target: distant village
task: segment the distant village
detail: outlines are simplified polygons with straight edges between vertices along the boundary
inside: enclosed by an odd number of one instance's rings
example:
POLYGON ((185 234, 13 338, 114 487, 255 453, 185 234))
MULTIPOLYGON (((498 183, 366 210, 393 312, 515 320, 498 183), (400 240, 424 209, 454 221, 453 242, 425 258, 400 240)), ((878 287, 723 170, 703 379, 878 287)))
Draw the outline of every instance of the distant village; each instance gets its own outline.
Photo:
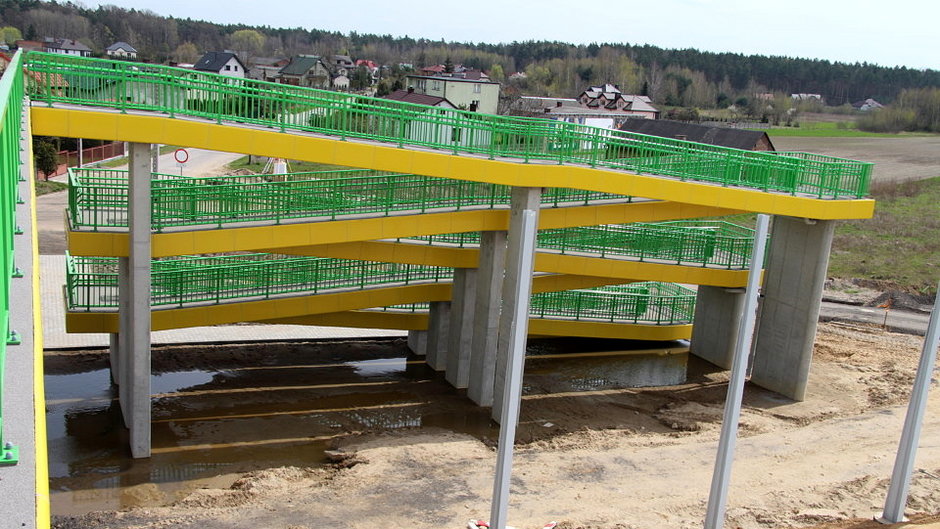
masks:
MULTIPOLYGON (((508 97, 501 93, 501 84, 493 80, 484 71, 449 63, 418 67, 409 63, 379 64, 367 58, 354 58, 348 55, 325 56, 302 54, 289 57, 262 57, 229 50, 205 52, 195 63, 168 63, 175 67, 239 78, 246 78, 296 86, 356 93, 415 104, 489 114, 501 114, 555 120, 747 149, 774 150, 766 133, 744 130, 721 134, 710 131, 716 126, 729 127, 765 128, 767 124, 755 123, 716 122, 692 123, 673 112, 664 118, 649 96, 623 93, 614 83, 585 87, 583 91, 568 98, 531 96, 519 94, 508 97)), ((65 38, 47 37, 40 41, 17 40, 12 47, 0 44, 0 51, 9 52, 20 49, 87 57, 93 56, 93 50, 81 42, 65 38)), ((138 52, 131 43, 118 41, 104 49, 107 59, 138 60, 138 52)), ((864 99, 851 105, 859 112, 866 112, 883 107, 873 99, 864 99)), ((811 93, 791 94, 793 102, 815 101, 824 104, 823 95, 811 93)), ((774 94, 754 94, 756 100, 773 104, 774 94)), ((508 75, 507 82, 526 78, 524 71, 508 75)), ((9 57, 0 52, 0 63, 9 62, 9 57)))

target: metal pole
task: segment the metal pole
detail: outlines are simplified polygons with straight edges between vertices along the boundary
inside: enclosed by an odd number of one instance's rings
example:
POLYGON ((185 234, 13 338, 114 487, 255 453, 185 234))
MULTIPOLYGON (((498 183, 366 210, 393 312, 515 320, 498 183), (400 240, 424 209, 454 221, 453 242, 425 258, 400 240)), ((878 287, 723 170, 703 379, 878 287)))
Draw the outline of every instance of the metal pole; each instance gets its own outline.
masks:
POLYGON ((160 144, 151 144, 151 169, 152 173, 159 173, 159 168, 160 144))
POLYGON ((522 221, 521 254, 515 270, 506 272, 517 274, 517 302, 513 309, 513 318, 516 323, 512 328, 511 342, 508 367, 501 409, 501 424, 498 447, 496 473, 490 521, 490 528, 504 529, 506 525, 514 440, 519 416, 527 329, 529 301, 531 293, 531 284, 537 223, 535 211, 527 210, 522 212, 522 221))
POLYGON ((78 160, 77 167, 81 168, 83 165, 83 139, 78 137, 77 142, 77 152, 78 160))
POLYGON ((940 340, 940 289, 931 315, 904 425, 882 516, 876 520, 882 523, 897 523, 905 521, 904 515, 914 463, 930 385, 940 340))
POLYGON ((728 388, 718 449, 704 525, 705 529, 720 529, 723 525, 726 507, 728 487, 733 460, 740 415, 747 364, 755 327, 760 283, 768 232, 769 216, 762 214, 758 216, 753 249, 751 257, 744 309, 739 331, 735 345, 731 377, 728 388))

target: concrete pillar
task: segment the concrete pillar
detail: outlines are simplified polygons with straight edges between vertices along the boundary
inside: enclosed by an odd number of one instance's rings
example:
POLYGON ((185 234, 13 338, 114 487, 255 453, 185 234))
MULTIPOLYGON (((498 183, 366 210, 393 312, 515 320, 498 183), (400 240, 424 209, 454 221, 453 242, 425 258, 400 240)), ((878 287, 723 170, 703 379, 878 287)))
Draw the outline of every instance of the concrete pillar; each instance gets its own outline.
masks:
POLYGON ((697 296, 690 349, 691 353, 724 369, 730 369, 733 362, 734 348, 740 328, 744 305, 744 289, 734 289, 711 286, 699 286, 697 296))
POLYGON ((126 378, 122 381, 121 388, 124 398, 121 403, 130 433, 131 452, 134 458, 149 457, 151 452, 151 405, 150 401, 151 351, 151 199, 150 195, 151 173, 150 144, 132 143, 130 147, 129 203, 129 256, 127 263, 125 284, 127 288, 123 296, 127 299, 127 317, 122 319, 126 327, 120 330, 125 336, 127 347, 122 349, 119 364, 126 378))
POLYGON ((467 396, 479 406, 493 406, 494 379, 496 366, 496 354, 499 325, 500 302, 505 265, 507 231, 488 231, 481 234, 480 254, 471 343, 470 374, 467 396))
POLYGON ((445 379, 457 389, 467 388, 469 382, 471 341, 473 333, 475 303, 478 269, 455 269, 453 283, 445 379))
POLYGON ((449 337, 451 302, 447 301, 430 302, 429 313, 428 336, 426 350, 426 362, 430 367, 436 371, 444 371, 446 367, 447 350, 449 337))
POLYGON ((428 331, 424 330, 410 330, 408 333, 407 343, 410 350, 417 356, 425 356, 426 352, 428 337, 428 331))
POLYGON ((120 370, 119 366, 120 344, 120 333, 109 333, 109 352, 110 374, 112 384, 116 385, 120 385, 120 370))
POLYGON ((775 216, 764 280, 764 298, 757 335, 751 382, 798 401, 804 400, 818 319, 820 302, 825 280, 835 221, 814 220, 775 216))
POLYGON ((124 360, 131 348, 130 342, 132 313, 130 307, 129 264, 129 258, 121 256, 118 260, 119 314, 119 328, 117 354, 117 383, 119 391, 119 403, 125 426, 129 428, 131 423, 129 416, 130 407, 124 404, 130 401, 127 392, 129 387, 128 382, 128 369, 129 363, 124 360))
MULTIPOLYGON (((529 298, 518 299, 518 295, 520 282, 528 282, 531 288, 532 274, 531 267, 520 275, 514 272, 523 258, 523 248, 526 237, 535 237, 535 233, 524 233, 524 218, 526 211, 534 214, 537 227, 541 193, 541 188, 512 188, 510 227, 508 235, 505 265, 506 274, 503 281, 497 347, 496 366, 494 380, 494 395, 491 416, 497 422, 501 421, 502 401, 507 382, 506 376, 511 360, 510 356, 511 341, 514 329, 519 325, 528 326, 527 316, 521 321, 515 321, 514 313, 520 304, 526 304, 524 314, 528 315, 529 298)), ((524 349, 519 354, 524 354, 524 349)))

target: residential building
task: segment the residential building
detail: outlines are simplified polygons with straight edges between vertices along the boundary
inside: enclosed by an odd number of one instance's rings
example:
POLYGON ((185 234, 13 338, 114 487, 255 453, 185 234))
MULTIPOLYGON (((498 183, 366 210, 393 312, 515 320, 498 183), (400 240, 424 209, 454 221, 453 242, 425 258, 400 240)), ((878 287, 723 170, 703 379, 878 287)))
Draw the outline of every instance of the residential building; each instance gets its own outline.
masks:
POLYGON ((775 147, 766 132, 705 125, 669 120, 651 120, 634 118, 627 121, 618 128, 620 130, 652 136, 676 139, 746 150, 763 151, 775 151, 775 147))
POLYGON ((483 72, 471 70, 466 70, 458 73, 434 75, 408 75, 406 84, 409 88, 413 88, 415 93, 440 97, 446 99, 459 108, 487 114, 496 114, 498 105, 500 90, 500 83, 492 82, 483 72))
POLYGON ((42 43, 43 51, 51 53, 80 56, 86 57, 91 56, 92 51, 89 47, 82 43, 71 39, 54 38, 46 37, 42 43))
POLYGON ((136 59, 138 55, 137 50, 127 43, 122 41, 119 41, 106 48, 105 52, 108 57, 131 59, 136 59))
POLYGON ((652 105, 652 101, 648 96, 623 94, 617 85, 608 83, 604 85, 592 86, 581 93, 578 98, 578 103, 587 108, 629 117, 637 117, 651 119, 656 119, 660 112, 652 105))
POLYGON ((18 40, 14 42, 14 48, 23 50, 24 52, 33 51, 43 51, 44 46, 42 42, 38 41, 22 40, 18 40))
POLYGON ((867 99, 855 102, 852 105, 855 109, 862 112, 866 112, 877 109, 883 108, 883 105, 871 98, 867 98, 867 99))
POLYGON ((350 86, 350 80, 348 76, 344 75, 338 75, 332 78, 332 88, 339 90, 348 90, 350 86))
POLYGON ((319 56, 309 55, 299 55, 292 58, 288 64, 281 68, 278 74, 277 82, 297 86, 301 86, 326 89, 330 88, 331 82, 331 71, 319 56))
POLYGON ((798 101, 817 101, 822 103, 824 100, 821 94, 813 93, 797 93, 791 94, 791 99, 798 101))
POLYGON ((253 57, 249 66, 249 77, 253 79, 275 82, 281 69, 291 61, 287 58, 267 57, 253 57))
POLYGON ((355 68, 356 64, 349 55, 334 55, 331 65, 332 72, 336 75, 350 76, 355 68))
POLYGON ((208 52, 196 62, 193 69, 199 71, 215 73, 232 77, 243 78, 247 77, 247 69, 238 57, 232 52, 208 52))
POLYGON ((455 109, 458 108, 445 98, 431 95, 416 93, 412 87, 406 90, 397 90, 384 97, 386 99, 443 108, 455 109))
POLYGON ((586 97, 586 90, 576 99, 523 96, 513 102, 509 110, 510 115, 544 118, 611 129, 617 129, 630 118, 657 119, 658 111, 641 96, 619 94, 596 97, 586 97), (600 101, 607 101, 603 105, 600 101))

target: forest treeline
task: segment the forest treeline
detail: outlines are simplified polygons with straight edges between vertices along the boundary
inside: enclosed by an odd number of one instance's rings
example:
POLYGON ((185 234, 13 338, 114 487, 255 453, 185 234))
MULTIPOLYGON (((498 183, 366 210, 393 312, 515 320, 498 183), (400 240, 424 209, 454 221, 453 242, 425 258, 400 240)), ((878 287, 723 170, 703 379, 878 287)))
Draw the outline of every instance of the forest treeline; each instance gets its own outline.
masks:
POLYGON ((693 49, 670 50, 648 45, 614 44, 575 45, 559 42, 533 41, 498 44, 459 43, 351 32, 347 34, 314 29, 218 24, 206 21, 165 17, 146 11, 109 6, 89 8, 77 3, 33 0, 0 0, 0 26, 16 27, 26 39, 40 39, 47 36, 78 39, 99 53, 116 41, 126 41, 138 49, 143 60, 193 62, 204 52, 235 48, 240 41, 232 37, 241 30, 255 30, 259 35, 252 54, 270 57, 309 53, 328 55, 339 53, 387 64, 410 63, 417 67, 443 63, 449 58, 453 63, 485 70, 496 80, 505 81, 512 72, 526 72, 526 79, 517 79, 507 87, 510 92, 547 96, 574 97, 588 85, 613 82, 626 92, 648 95, 661 104, 708 109, 745 104, 757 94, 820 93, 829 105, 836 106, 871 97, 890 104, 904 91, 940 86, 940 72, 902 67, 885 67, 864 63, 847 64, 825 60, 706 52, 693 49))

